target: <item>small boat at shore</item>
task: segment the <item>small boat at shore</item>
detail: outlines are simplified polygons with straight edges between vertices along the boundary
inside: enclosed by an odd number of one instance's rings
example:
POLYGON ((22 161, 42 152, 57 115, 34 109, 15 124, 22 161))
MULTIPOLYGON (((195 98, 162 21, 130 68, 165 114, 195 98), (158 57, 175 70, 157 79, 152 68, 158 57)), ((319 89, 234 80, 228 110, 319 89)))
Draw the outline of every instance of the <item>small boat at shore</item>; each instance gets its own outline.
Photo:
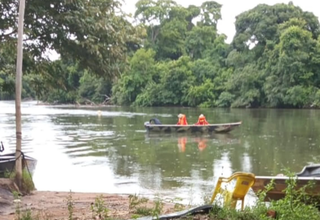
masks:
POLYGON ((320 201, 320 164, 315 164, 313 165, 305 166, 300 173, 298 173, 293 177, 289 177, 281 175, 273 176, 256 176, 254 185, 252 186, 253 192, 257 193, 262 190, 264 190, 267 185, 273 181, 274 181, 274 187, 266 193, 265 201, 276 200, 281 199, 285 197, 285 191, 284 191, 287 187, 287 182, 290 178, 296 180, 296 190, 306 186, 312 182, 313 182, 312 188, 308 188, 306 192, 309 195, 315 198, 320 201))
MULTIPOLYGON (((0 176, 4 175, 5 172, 10 172, 14 171, 15 165, 16 160, 15 153, 11 153, 7 154, 0 154, 0 176)), ((22 168, 27 170, 32 173, 35 168, 37 161, 37 160, 29 156, 23 154, 22 157, 22 168)))
POLYGON ((220 133, 227 133, 233 130, 242 124, 242 122, 224 123, 218 124, 198 125, 185 125, 165 124, 155 124, 151 123, 151 119, 149 122, 145 122, 144 125, 147 131, 152 132, 189 132, 194 133, 198 132, 205 133, 213 133, 211 132, 220 133))

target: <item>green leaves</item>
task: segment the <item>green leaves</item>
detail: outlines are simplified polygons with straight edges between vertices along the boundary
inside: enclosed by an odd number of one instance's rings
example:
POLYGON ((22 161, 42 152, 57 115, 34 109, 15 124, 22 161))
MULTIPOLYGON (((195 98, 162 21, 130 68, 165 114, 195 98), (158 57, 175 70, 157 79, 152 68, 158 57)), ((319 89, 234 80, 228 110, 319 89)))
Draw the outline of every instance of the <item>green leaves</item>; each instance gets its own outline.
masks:
POLYGON ((216 27, 217 23, 221 18, 221 5, 213 1, 204 2, 199 8, 193 5, 186 8, 179 6, 176 2, 169 0, 154 1, 150 0, 139 0, 136 5, 137 9, 134 17, 144 24, 148 30, 148 36, 146 46, 155 50, 156 52, 156 59, 161 60, 172 59, 176 60, 180 57, 188 54, 196 59, 199 58, 203 58, 205 53, 211 48, 214 41, 217 36, 217 31, 216 27), (199 20, 196 26, 194 20, 199 20))
POLYGON ((199 7, 193 5, 186 8, 179 6, 176 2, 168 0, 155 1, 149 0, 139 0, 136 5, 137 9, 134 17, 144 24, 147 30, 148 35, 144 45, 147 50, 138 50, 133 56, 130 62, 131 69, 124 73, 113 88, 114 101, 119 104, 130 104, 147 106, 162 105, 186 105, 197 106, 203 104, 206 106, 213 106, 215 101, 217 90, 221 91, 222 77, 217 81, 217 89, 212 89, 215 87, 213 80, 222 64, 229 48, 225 42, 225 35, 218 36, 216 28, 216 24, 221 17, 220 11, 221 5, 213 1, 209 1, 204 3, 199 7), (194 18, 199 20, 196 25, 192 22, 194 18), (149 53, 147 49, 152 49, 152 54, 149 53), (155 60, 150 60, 151 56, 155 60))
POLYGON ((319 70, 317 43, 316 39, 319 34, 319 22, 312 13, 303 12, 300 8, 291 4, 261 5, 239 15, 236 20, 236 28, 237 32, 233 40, 234 50, 229 53, 227 60, 227 64, 235 68, 232 78, 227 83, 230 87, 230 92, 236 96, 232 106, 239 107, 265 106, 274 107, 305 107, 310 106, 313 101, 309 99, 314 96, 314 87, 318 88, 319 70))
POLYGON ((190 87, 194 82, 194 78, 191 71, 192 65, 193 65, 189 57, 184 56, 178 59, 180 60, 169 62, 168 71, 163 74, 160 81, 163 86, 162 99, 165 105, 187 105, 186 96, 187 92, 190 87))
MULTIPOLYGON (((60 98, 64 101, 79 101, 80 98, 101 101, 105 95, 110 96, 112 83, 112 100, 115 104, 151 106, 161 105, 172 106, 233 107, 294 107, 298 108, 319 106, 320 74, 320 25, 316 16, 292 4, 260 5, 237 16, 235 25, 236 34, 231 44, 226 44, 226 35, 217 33, 216 25, 221 18, 221 5, 213 1, 208 1, 199 6, 184 7, 171 0, 141 0, 137 2, 135 18, 140 25, 134 26, 126 20, 126 15, 120 10, 120 2, 116 0, 55 0, 48 2, 40 0, 31 0, 27 2, 25 30, 24 72, 30 74, 25 79, 26 89, 24 94, 41 97, 50 97, 54 100, 60 98), (61 56, 61 60, 52 63, 44 54, 49 50, 56 50, 61 56)), ((17 2, 12 0, 3 0, 0 9, 0 91, 9 91, 14 71, 16 47, 16 30, 17 2)))
POLYGON ((205 1, 207 2, 203 2, 200 8, 201 8, 201 24, 207 26, 213 26, 215 29, 217 24, 217 23, 221 18, 221 9, 222 5, 214 1, 205 1))
POLYGON ((137 9, 135 13, 135 18, 139 18, 140 21, 144 23, 156 22, 160 22, 161 23, 166 19, 169 17, 169 13, 172 7, 178 6, 177 5, 177 3, 171 0, 161 0, 157 1, 149 0, 139 0, 136 4, 137 9))
POLYGON ((208 50, 212 49, 216 36, 217 38, 217 33, 216 29, 210 26, 195 26, 192 30, 187 33, 186 41, 185 42, 188 54, 193 58, 196 59, 204 58, 208 50))
POLYGON ((299 7, 291 5, 283 4, 276 4, 272 6, 261 4, 254 8, 241 14, 237 16, 236 21, 236 34, 233 40, 233 43, 236 49, 244 50, 245 49, 249 49, 247 43, 251 41, 261 45, 265 45, 268 40, 279 42, 279 25, 283 24, 293 18, 297 20, 301 20, 305 21, 304 27, 310 27, 306 30, 308 30, 312 33, 313 37, 318 36, 319 32, 319 22, 315 16, 311 13, 303 12, 299 7))
POLYGON ((154 60, 155 52, 152 50, 139 49, 130 60, 130 69, 128 69, 116 83, 115 87, 113 88, 113 92, 114 96, 113 101, 119 104, 129 104, 134 102, 139 94, 143 91, 144 87, 155 79, 157 78, 157 74, 155 70, 155 62, 154 60))
POLYGON ((256 107, 261 99, 261 86, 262 82, 261 77, 261 73, 256 65, 252 64, 246 65, 243 69, 241 68, 237 69, 229 80, 228 84, 229 84, 231 91, 235 94, 237 98, 235 100, 232 104, 233 107, 256 107))
MULTIPOLYGON (((71 58, 84 68, 89 68, 98 75, 111 78, 119 74, 126 56, 126 44, 129 40, 127 36, 134 33, 134 29, 130 23, 126 20, 126 15, 121 12, 120 7, 120 2, 113 0, 93 0, 89 1, 83 0, 68 1, 60 0, 47 1, 35 0, 31 0, 26 3, 25 20, 25 56, 29 55, 33 62, 38 63, 48 58, 43 55, 48 50, 54 50, 63 56, 71 58)), ((9 33, 0 35, 1 40, 0 44, 8 44, 16 41, 16 1, 10 0, 6 0, 1 4, 0 17, 6 18, 0 22, 0 30, 4 33, 9 33)))
POLYGON ((188 91, 187 97, 189 106, 198 106, 202 105, 204 107, 214 107, 214 103, 216 96, 215 98, 214 91, 214 84, 210 81, 212 80, 207 79, 204 83, 198 86, 191 86, 188 91))
POLYGON ((281 32, 280 40, 274 49, 274 55, 270 57, 268 65, 269 66, 267 80, 264 86, 267 97, 272 106, 279 106, 283 105, 297 107, 302 107, 310 105, 310 101, 308 98, 310 94, 310 89, 314 84, 315 80, 320 77, 316 73, 315 65, 312 61, 312 56, 315 52, 316 42, 312 37, 312 33, 299 27, 299 26, 303 26, 304 22, 298 22, 298 20, 291 20, 287 23, 297 23, 298 26, 290 26, 285 23, 280 26, 281 32), (285 29, 284 27, 289 27, 285 29))

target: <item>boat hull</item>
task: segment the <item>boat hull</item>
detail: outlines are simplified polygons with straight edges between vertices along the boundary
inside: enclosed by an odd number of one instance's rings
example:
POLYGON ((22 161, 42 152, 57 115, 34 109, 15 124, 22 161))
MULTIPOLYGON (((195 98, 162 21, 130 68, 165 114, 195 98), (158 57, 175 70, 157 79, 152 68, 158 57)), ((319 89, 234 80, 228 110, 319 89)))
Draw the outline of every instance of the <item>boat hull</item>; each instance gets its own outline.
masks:
MULTIPOLYGON (((10 172, 14 171, 15 165, 15 153, 10 153, 12 154, 4 154, 0 155, 0 175, 4 175, 5 172, 10 172)), ((37 161, 37 160, 33 158, 26 155, 23 157, 22 164, 22 168, 25 169, 25 168, 29 170, 32 173, 34 171, 37 161)))
MULTIPOLYGON (((260 191, 265 190, 265 188, 273 179, 274 183, 274 187, 266 193, 265 201, 278 200, 284 198, 286 194, 285 193, 284 191, 287 187, 287 182, 289 179, 289 177, 281 176, 256 176, 255 184, 251 187, 256 194, 260 191)), ((296 190, 300 189, 300 188, 304 187, 310 183, 310 181, 313 181, 314 183, 313 187, 307 190, 307 194, 313 197, 320 198, 320 177, 290 177, 296 179, 296 190)))
POLYGON ((242 124, 242 122, 229 123, 219 124, 199 125, 182 125, 162 124, 151 124, 147 121, 144 125, 147 131, 152 132, 186 132, 197 133, 195 132, 204 133, 213 133, 211 132, 218 133, 227 133, 231 131, 242 124))
MULTIPOLYGON (((296 185, 295 189, 297 190, 305 187, 312 182, 313 183, 312 188, 307 188, 306 193, 310 196, 314 198, 318 201, 320 201, 320 164, 309 165, 304 167, 301 172, 297 173, 295 177, 290 177, 296 180, 296 185)), ((266 195, 265 200, 268 201, 273 200, 277 200, 281 199, 285 197, 285 193, 284 191, 287 187, 287 182, 291 178, 280 174, 277 176, 256 176, 255 184, 251 187, 256 194, 260 191, 265 190, 265 187, 273 181, 274 181, 274 185, 273 189, 269 190, 266 195)))

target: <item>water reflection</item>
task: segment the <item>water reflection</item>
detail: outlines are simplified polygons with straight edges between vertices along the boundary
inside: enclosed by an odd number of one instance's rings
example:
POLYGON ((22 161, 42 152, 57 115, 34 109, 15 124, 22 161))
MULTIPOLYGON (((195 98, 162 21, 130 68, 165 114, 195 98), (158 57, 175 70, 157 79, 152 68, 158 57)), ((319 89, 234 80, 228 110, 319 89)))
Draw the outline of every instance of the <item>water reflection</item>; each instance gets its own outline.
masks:
MULTIPOLYGON (((194 142, 198 144, 198 147, 199 151, 203 151, 207 146, 208 139, 204 137, 200 137, 190 138, 189 136, 189 141, 192 142, 194 142)), ((186 136, 184 137, 179 137, 178 140, 178 147, 180 152, 185 152, 186 145, 188 140, 188 137, 186 136)))
POLYGON ((178 140, 178 147, 180 152, 185 152, 187 141, 187 137, 179 137, 178 140))
POLYGON ((199 151, 203 151, 207 146, 207 142, 208 140, 204 138, 202 139, 203 138, 198 138, 194 140, 198 143, 198 147, 199 151))
POLYGON ((145 136, 146 143, 151 144, 155 144, 159 145, 159 144, 168 142, 173 143, 177 140, 177 146, 180 152, 182 153, 186 151, 187 147, 192 147, 197 146, 198 150, 201 152, 207 148, 208 144, 217 146, 237 144, 241 143, 240 139, 236 138, 231 134, 204 134, 182 133, 149 133, 147 132, 145 136))

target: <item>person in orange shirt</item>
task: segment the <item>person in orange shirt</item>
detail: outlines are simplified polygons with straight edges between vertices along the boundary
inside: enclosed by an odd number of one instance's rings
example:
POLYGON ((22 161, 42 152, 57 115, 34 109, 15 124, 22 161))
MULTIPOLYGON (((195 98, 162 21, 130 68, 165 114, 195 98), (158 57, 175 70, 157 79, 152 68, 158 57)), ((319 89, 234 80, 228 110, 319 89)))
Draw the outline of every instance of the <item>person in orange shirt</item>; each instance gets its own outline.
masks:
POLYGON ((179 114, 178 117, 179 118, 178 121, 177 125, 188 125, 186 117, 187 116, 183 114, 179 114))
POLYGON ((205 116, 202 114, 201 114, 198 119, 198 122, 194 125, 208 125, 209 124, 206 120, 205 116))

